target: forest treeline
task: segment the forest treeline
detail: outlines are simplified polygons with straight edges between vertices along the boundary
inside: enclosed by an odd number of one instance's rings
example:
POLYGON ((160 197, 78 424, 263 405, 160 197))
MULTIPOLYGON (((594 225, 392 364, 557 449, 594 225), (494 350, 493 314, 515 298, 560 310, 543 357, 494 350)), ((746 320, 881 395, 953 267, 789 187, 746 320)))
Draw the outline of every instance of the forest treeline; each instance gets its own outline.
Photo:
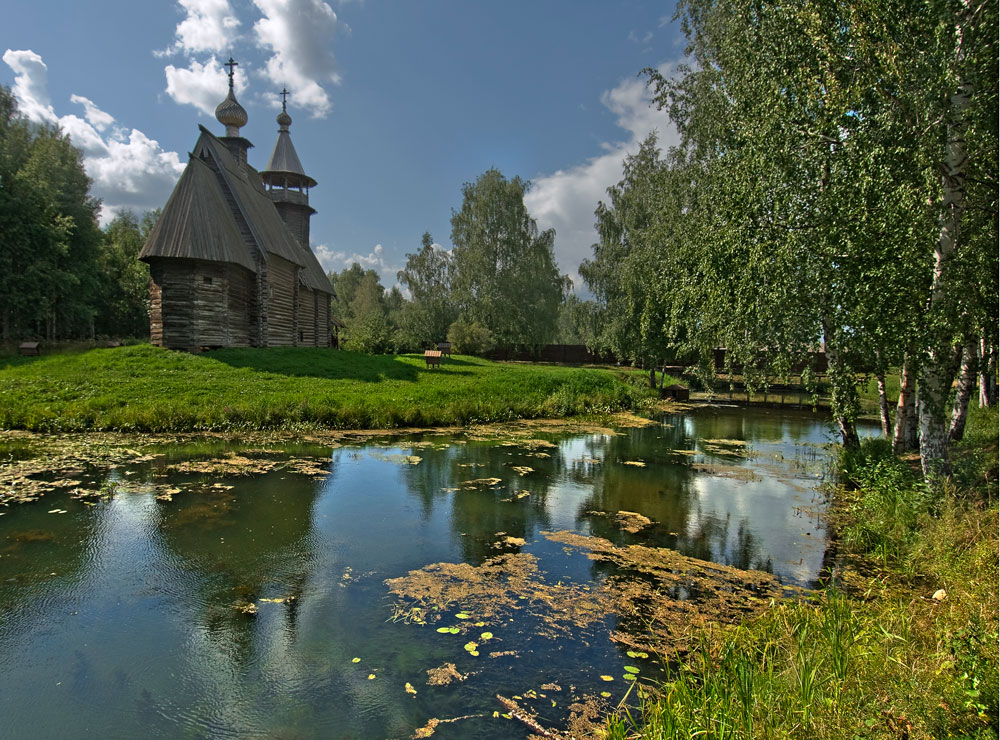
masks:
POLYGON ((155 221, 155 212, 139 217, 129 212, 120 213, 102 230, 97 223, 101 203, 89 194, 90 180, 84 171, 81 153, 58 127, 31 123, 17 110, 16 100, 9 89, 0 86, 0 342, 29 338, 49 339, 148 336, 148 268, 136 259, 148 230, 155 221))

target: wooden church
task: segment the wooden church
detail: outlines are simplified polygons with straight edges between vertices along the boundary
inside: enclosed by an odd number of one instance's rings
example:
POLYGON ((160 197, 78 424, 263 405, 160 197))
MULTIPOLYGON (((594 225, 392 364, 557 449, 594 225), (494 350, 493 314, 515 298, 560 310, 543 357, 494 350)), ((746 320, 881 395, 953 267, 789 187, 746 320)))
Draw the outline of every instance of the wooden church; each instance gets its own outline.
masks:
POLYGON ((248 113, 236 100, 233 87, 233 68, 237 63, 229 59, 229 94, 216 110, 216 117, 225 127, 225 136, 217 137, 203 127, 189 161, 138 257, 150 265, 151 342, 156 345, 185 350, 216 347, 331 346, 331 285, 309 245, 309 222, 315 210, 309 206, 309 189, 317 183, 306 175, 290 138, 291 119, 286 110, 287 91, 283 91, 278 136, 267 168, 260 173, 247 163, 247 151, 252 145, 238 130, 247 124, 248 113))

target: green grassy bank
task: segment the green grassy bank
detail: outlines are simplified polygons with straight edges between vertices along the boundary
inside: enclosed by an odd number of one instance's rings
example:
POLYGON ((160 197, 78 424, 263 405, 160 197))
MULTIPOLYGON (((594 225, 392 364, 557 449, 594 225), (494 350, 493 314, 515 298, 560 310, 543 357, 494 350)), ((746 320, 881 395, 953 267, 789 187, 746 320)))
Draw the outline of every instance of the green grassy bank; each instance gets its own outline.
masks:
POLYGON ((637 710, 622 708, 608 720, 607 737, 613 740, 628 738, 748 738, 867 739, 997 738, 998 729, 998 595, 997 413, 974 409, 963 441, 957 448, 955 481, 939 490, 926 487, 910 461, 898 460, 881 440, 868 441, 859 453, 840 461, 848 484, 835 494, 833 517, 841 554, 829 587, 801 600, 778 603, 761 616, 737 626, 692 635, 692 650, 664 684, 645 687, 637 710))
POLYGON ((634 408, 647 396, 639 384, 622 381, 622 376, 610 370, 496 363, 472 357, 455 356, 437 369, 425 369, 422 355, 378 356, 311 348, 219 350, 195 355, 141 345, 28 358, 0 354, 0 428, 45 431, 115 430, 159 432, 288 428, 292 427, 365 428, 463 424, 524 418, 606 412, 634 408))

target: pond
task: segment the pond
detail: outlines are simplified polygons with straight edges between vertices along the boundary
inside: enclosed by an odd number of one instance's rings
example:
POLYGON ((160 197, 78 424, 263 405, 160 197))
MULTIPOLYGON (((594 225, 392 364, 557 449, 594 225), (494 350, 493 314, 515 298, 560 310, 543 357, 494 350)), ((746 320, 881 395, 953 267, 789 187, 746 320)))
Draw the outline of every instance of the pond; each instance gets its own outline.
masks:
POLYGON ((107 441, 9 439, 0 449, 8 490, 36 483, 48 491, 35 502, 0 507, 0 733, 10 737, 195 738, 524 738, 531 730, 516 717, 528 712, 541 727, 578 728, 651 678, 684 643, 685 628, 705 620, 732 621, 779 597, 816 584, 828 556, 820 483, 827 472, 831 428, 813 414, 713 407, 662 416, 649 425, 618 428, 541 422, 404 436, 251 443, 143 439, 132 446, 107 441), (49 456, 47 475, 29 465, 42 446, 49 456))

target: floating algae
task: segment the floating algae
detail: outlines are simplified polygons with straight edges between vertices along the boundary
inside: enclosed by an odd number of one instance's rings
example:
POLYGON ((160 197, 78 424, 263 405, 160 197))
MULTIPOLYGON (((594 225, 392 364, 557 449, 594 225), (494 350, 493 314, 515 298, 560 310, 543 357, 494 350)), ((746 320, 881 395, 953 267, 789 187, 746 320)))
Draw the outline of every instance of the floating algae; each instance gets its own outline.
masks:
POLYGON ((464 674, 458 671, 455 663, 446 663, 436 668, 428 669, 426 672, 428 676, 427 685, 440 686, 451 684, 453 681, 460 682, 464 681, 473 674, 464 674))
POLYGON ((692 628, 709 622, 733 623, 765 607, 770 599, 782 597, 782 588, 776 576, 760 571, 748 571, 682 555, 673 550, 639 545, 619 547, 604 539, 563 531, 541 533, 551 541, 586 551, 590 559, 614 564, 618 569, 595 594, 602 598, 602 605, 618 616, 618 625, 611 638, 634 649, 666 655, 675 655, 687 651, 683 639, 692 628))

